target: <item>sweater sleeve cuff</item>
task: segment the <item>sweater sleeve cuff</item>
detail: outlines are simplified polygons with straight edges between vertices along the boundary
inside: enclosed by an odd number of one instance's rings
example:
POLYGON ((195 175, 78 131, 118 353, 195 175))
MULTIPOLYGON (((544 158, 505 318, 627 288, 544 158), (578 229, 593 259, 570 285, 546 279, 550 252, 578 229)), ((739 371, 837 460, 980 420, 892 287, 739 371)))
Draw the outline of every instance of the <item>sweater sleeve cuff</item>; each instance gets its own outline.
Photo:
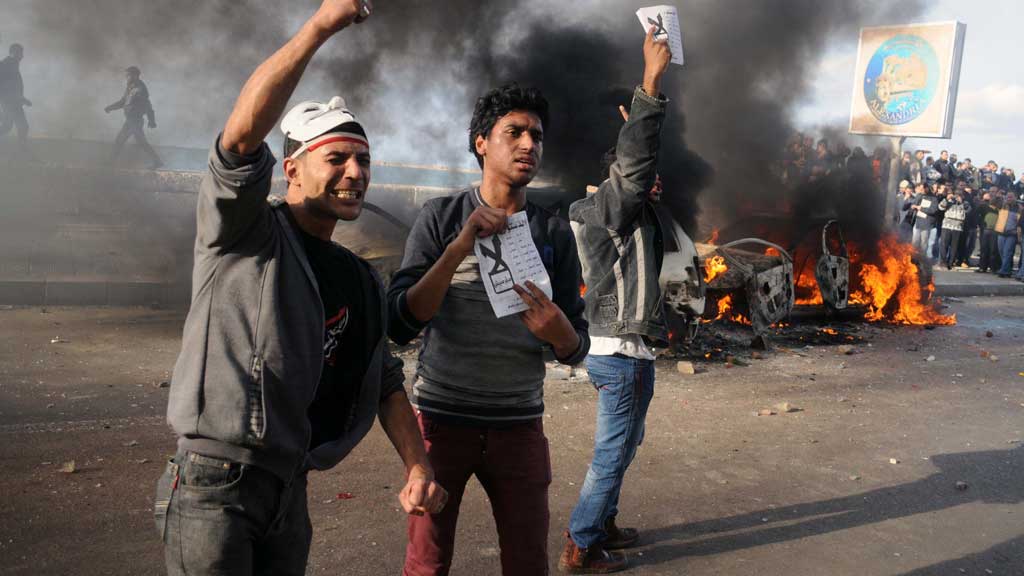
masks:
POLYGON ((558 358, 556 355, 556 360, 563 365, 576 365, 583 361, 589 352, 590 344, 590 340, 588 332, 584 330, 576 330, 579 337, 579 343, 576 349, 570 354, 563 358, 558 358))
POLYGON ((405 343, 412 340, 426 327, 427 323, 421 322, 415 318, 409 309, 407 301, 407 291, 403 291, 398 296, 396 300, 394 317, 392 321, 393 332, 392 337, 396 342, 405 343))

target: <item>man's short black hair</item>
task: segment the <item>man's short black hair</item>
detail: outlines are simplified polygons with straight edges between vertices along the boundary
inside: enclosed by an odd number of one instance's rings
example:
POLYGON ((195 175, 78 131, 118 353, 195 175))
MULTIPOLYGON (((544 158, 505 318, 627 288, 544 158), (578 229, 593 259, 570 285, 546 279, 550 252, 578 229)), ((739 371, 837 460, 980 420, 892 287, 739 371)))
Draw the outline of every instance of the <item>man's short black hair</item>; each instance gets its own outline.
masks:
POLYGON ((487 92, 477 100, 469 129, 469 150, 476 156, 479 166, 483 168, 483 157, 476 152, 475 142, 478 135, 486 139, 499 119, 511 112, 517 110, 523 110, 536 114, 540 120, 543 127, 547 128, 549 121, 549 107, 547 101, 539 90, 535 88, 524 88, 515 83, 510 83, 487 92))

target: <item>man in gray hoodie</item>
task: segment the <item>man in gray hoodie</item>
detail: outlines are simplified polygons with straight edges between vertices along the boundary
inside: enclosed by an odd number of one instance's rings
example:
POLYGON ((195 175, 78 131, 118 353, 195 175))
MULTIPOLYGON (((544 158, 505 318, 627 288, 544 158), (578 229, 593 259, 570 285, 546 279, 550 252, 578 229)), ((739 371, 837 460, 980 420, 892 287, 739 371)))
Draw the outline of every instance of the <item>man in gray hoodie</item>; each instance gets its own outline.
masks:
POLYGON ((330 239, 338 220, 358 218, 370 179, 369 139, 340 97, 326 104, 306 101, 294 107, 281 122, 286 141, 284 171, 289 186, 285 199, 268 203, 274 158, 264 141, 284 109, 312 55, 336 32, 370 15, 366 0, 326 0, 289 42, 258 68, 247 82, 224 129, 214 145, 198 200, 192 300, 170 389, 167 420, 178 437, 178 449, 158 483, 154 509, 170 575, 304 575, 312 534, 305 495, 308 470, 326 470, 341 462, 378 419, 406 465, 407 481, 398 498, 409 514, 438 513, 447 495, 434 479, 412 409, 404 391, 402 364, 387 351, 385 293, 370 265, 330 239))

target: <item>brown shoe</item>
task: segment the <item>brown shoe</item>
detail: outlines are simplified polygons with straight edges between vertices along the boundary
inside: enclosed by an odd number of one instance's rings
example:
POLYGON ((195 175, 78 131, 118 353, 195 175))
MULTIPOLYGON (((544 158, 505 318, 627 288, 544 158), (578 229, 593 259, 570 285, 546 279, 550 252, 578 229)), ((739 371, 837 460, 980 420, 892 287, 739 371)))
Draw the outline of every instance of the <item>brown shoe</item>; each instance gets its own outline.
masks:
POLYGON ((621 528, 616 525, 615 521, 615 517, 609 517, 605 523, 605 531, 608 537, 602 544, 605 549, 614 550, 628 548, 636 545, 639 540, 639 534, 637 530, 633 528, 621 528))
POLYGON ((627 569, 627 561, 624 554, 606 551, 601 545, 596 545, 589 548, 579 548, 566 531, 567 543, 561 555, 558 567, 561 572, 569 574, 602 574, 618 572, 627 569))

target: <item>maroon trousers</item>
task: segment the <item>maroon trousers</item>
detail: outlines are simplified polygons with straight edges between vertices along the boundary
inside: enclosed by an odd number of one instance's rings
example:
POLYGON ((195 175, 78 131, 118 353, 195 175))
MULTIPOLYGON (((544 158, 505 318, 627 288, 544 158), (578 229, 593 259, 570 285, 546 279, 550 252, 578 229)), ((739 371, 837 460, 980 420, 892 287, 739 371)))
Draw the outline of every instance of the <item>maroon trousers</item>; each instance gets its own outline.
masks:
POLYGON ((531 576, 548 574, 547 540, 549 524, 548 493, 551 477, 549 452, 541 418, 498 428, 452 425, 418 411, 418 419, 436 481, 448 491, 449 501, 440 514, 409 517, 407 554, 403 574, 407 576, 446 576, 449 572, 454 551, 454 541, 460 505, 468 479, 475 474, 489 497, 499 537, 502 571, 505 576, 531 576))

